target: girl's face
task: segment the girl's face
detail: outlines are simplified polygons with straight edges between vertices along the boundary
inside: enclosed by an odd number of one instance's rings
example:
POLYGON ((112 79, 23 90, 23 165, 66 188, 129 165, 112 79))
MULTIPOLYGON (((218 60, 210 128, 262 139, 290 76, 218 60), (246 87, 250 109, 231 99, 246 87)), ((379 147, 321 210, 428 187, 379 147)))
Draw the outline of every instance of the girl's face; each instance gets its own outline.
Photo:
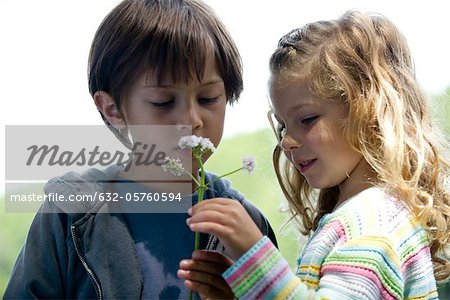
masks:
POLYGON ((345 142, 343 134, 343 126, 346 122, 348 117, 348 110, 345 105, 337 101, 317 97, 310 92, 306 80, 295 80, 291 81, 272 81, 270 89, 270 95, 274 110, 274 114, 280 126, 281 139, 280 145, 288 158, 305 178, 312 187, 320 189, 339 186, 342 194, 343 189, 350 190, 355 188, 344 186, 356 181, 348 181, 349 176, 359 182, 364 180, 365 170, 362 155, 353 149, 345 142))
MULTIPOLYGON (((123 104, 122 113, 126 124, 131 125, 176 125, 180 127, 187 125, 192 128, 192 132, 188 131, 185 135, 191 134, 209 138, 216 147, 220 143, 222 137, 226 105, 226 95, 224 83, 215 66, 214 59, 209 59, 201 82, 196 78, 190 78, 188 82, 173 82, 171 75, 163 77, 159 85, 154 75, 144 74, 132 87, 123 104)), ((194 159, 191 166, 194 172, 200 168, 194 159)))

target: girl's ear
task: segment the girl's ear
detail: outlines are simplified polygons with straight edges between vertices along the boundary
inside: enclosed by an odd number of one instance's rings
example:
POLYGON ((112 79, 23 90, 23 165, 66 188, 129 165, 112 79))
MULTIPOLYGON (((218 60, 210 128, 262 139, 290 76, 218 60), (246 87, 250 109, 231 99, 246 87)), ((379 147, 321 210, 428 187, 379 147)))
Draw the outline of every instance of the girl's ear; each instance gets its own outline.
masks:
POLYGON ((126 128, 126 123, 121 112, 118 110, 116 105, 111 95, 103 91, 97 91, 93 97, 98 110, 102 113, 106 120, 117 129, 122 129, 126 128))

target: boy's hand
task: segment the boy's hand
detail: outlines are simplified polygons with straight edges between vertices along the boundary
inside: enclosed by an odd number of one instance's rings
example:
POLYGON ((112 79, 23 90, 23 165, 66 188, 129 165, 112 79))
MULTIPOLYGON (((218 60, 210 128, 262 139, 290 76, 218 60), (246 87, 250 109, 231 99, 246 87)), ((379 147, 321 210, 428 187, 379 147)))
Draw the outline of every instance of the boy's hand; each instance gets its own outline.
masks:
POLYGON ((193 252, 192 259, 183 260, 179 263, 180 268, 177 273, 178 277, 184 280, 186 287, 199 293, 202 299, 234 299, 233 293, 221 275, 227 269, 234 263, 231 260, 222 254, 218 252, 203 250, 193 252))
POLYGON ((188 213, 192 216, 187 219, 187 223, 192 231, 206 233, 210 233, 216 236, 224 246, 227 254, 233 259, 236 260, 252 247, 255 243, 263 237, 261 232, 242 205, 237 201, 221 198, 216 198, 204 201, 194 206, 188 213))

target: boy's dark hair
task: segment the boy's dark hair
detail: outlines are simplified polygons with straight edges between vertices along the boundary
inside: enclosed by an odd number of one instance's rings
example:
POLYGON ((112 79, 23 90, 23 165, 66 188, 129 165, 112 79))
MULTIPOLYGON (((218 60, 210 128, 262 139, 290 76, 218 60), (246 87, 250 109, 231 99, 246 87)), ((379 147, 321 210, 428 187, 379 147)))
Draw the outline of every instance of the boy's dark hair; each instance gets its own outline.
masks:
MULTIPOLYGON (((236 102, 243 88, 242 69, 242 62, 236 46, 224 25, 208 5, 200 1, 194 0, 124 0, 113 9, 105 18, 96 33, 90 50, 88 67, 89 89, 92 96, 98 91, 104 91, 111 95, 119 111, 131 84, 146 72, 151 71, 159 81, 166 74, 171 74, 174 81, 181 80, 188 80, 193 77, 202 78, 208 56, 213 54, 218 71, 224 82, 227 100, 230 103, 236 102)), ((109 125, 103 114, 102 119, 109 125)))

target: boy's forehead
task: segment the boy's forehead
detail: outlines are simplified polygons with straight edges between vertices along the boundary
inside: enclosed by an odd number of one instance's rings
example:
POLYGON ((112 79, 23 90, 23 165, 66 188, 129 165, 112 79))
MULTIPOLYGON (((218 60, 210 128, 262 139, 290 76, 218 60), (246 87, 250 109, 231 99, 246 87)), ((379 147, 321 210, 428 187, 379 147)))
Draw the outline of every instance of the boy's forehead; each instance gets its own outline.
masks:
POLYGON ((154 70, 148 70, 138 77, 137 84, 144 87, 149 86, 171 86, 175 84, 181 83, 198 82, 208 82, 213 81, 224 80, 221 77, 217 67, 215 61, 211 59, 207 59, 205 62, 204 67, 201 73, 201 78, 199 78, 194 70, 188 70, 188 65, 183 68, 175 69, 174 71, 168 70, 162 70, 161 74, 159 74, 154 70))

